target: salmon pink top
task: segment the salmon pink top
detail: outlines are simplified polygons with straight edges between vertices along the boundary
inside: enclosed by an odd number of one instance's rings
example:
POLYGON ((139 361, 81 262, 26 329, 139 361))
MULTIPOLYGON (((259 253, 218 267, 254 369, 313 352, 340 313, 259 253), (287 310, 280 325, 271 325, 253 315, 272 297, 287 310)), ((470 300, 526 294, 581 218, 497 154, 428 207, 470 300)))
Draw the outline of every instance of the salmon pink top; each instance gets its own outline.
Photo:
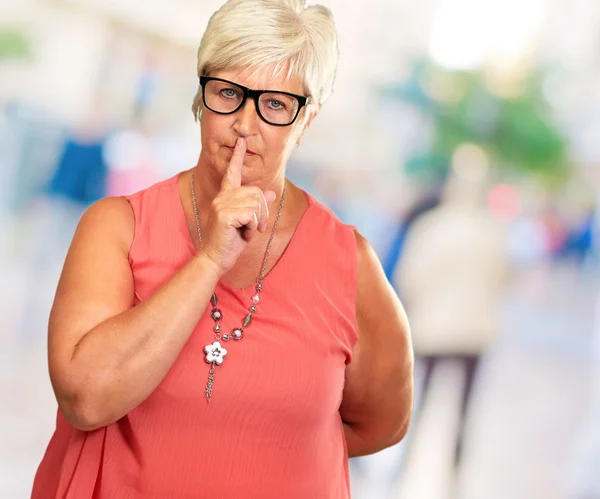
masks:
MULTIPOLYGON (((210 367, 204 360, 204 347, 214 341, 210 303, 166 377, 146 400, 117 422, 90 432, 74 429, 58 410, 56 428, 35 477, 32 498, 105 499, 235 498, 286 499, 345 499, 350 498, 347 449, 339 410, 347 367, 357 338, 356 309, 357 261, 354 227, 341 223, 334 214, 307 193, 309 204, 284 254, 266 277, 256 313, 242 340, 225 342, 228 352, 222 365, 216 367, 214 388, 210 405, 203 396, 210 367)), ((129 257, 135 281, 135 304, 145 300, 195 254, 194 246, 186 224, 176 176, 127 197, 134 211, 135 233, 129 257)), ((238 289, 217 283, 218 306, 223 312, 223 331, 239 326, 251 304, 254 287, 238 289)))

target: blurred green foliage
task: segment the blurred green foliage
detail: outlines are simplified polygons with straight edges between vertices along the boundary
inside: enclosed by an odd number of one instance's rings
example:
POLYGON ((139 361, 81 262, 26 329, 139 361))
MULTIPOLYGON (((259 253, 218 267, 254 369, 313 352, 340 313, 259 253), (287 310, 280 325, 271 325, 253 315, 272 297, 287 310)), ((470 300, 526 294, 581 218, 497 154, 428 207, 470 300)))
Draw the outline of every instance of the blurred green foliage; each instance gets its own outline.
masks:
POLYGON ((553 123, 552 108, 544 97, 542 89, 545 75, 541 70, 519 81, 518 92, 506 97, 491 90, 483 71, 449 71, 439 67, 428 61, 422 61, 415 64, 409 77, 402 83, 383 91, 384 98, 399 99, 417 107, 430 122, 433 129, 433 136, 428 148, 408 159, 405 166, 408 173, 417 176, 444 177, 450 165, 453 154, 457 147, 465 143, 475 144, 483 148, 490 157, 492 165, 509 172, 535 176, 548 185, 558 186, 565 181, 570 171, 566 139, 558 127, 553 123))
POLYGON ((0 60, 7 59, 22 59, 31 57, 31 53, 29 41, 23 33, 17 29, 13 28, 6 28, 0 27, 0 60))

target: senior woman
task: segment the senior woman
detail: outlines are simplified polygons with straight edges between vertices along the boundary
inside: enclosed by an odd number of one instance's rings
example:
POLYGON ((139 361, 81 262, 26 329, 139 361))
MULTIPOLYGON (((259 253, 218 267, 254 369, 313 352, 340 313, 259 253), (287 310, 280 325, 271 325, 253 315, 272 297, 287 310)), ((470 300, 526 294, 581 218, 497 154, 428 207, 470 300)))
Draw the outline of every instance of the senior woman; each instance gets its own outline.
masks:
POLYGON ((306 7, 294 0, 230 0, 211 17, 198 51, 199 89, 192 108, 200 120, 201 152, 196 166, 133 195, 102 199, 83 214, 66 259, 49 322, 49 370, 58 405, 57 426, 35 478, 33 498, 288 498, 349 498, 348 457, 373 453, 398 442, 405 435, 412 410, 413 362, 407 319, 367 240, 285 177, 287 159, 331 92, 337 61, 336 35, 330 11, 320 6, 306 7))

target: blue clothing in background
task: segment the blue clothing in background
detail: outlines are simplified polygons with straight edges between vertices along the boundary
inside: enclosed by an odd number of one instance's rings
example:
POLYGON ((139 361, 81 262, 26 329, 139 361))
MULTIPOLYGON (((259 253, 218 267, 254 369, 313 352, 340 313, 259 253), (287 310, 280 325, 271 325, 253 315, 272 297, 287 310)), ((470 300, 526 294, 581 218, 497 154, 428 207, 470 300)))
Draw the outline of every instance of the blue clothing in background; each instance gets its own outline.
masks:
POLYGON ((103 142, 80 143, 74 140, 67 140, 63 153, 48 189, 48 194, 52 196, 61 196, 78 203, 90 204, 106 196, 106 190, 108 169, 103 158, 103 142))

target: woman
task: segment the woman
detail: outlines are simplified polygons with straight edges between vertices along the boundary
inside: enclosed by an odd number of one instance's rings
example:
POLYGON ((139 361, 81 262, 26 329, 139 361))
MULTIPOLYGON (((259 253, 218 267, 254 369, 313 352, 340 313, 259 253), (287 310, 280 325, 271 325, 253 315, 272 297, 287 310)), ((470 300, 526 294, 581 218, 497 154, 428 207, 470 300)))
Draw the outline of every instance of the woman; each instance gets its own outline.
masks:
POLYGON ((331 212, 285 178, 285 163, 331 91, 337 58, 336 36, 330 12, 322 7, 304 8, 299 1, 231 0, 212 16, 198 50, 199 89, 192 109, 201 119, 201 152, 196 167, 126 198, 107 198, 92 206, 83 216, 72 243, 58 287, 49 325, 49 367, 59 408, 56 431, 38 471, 33 490, 33 498, 178 498, 182 497, 349 498, 347 458, 375 452, 399 441, 405 435, 412 407, 412 355, 406 318, 369 244, 351 227, 340 223, 331 212))

